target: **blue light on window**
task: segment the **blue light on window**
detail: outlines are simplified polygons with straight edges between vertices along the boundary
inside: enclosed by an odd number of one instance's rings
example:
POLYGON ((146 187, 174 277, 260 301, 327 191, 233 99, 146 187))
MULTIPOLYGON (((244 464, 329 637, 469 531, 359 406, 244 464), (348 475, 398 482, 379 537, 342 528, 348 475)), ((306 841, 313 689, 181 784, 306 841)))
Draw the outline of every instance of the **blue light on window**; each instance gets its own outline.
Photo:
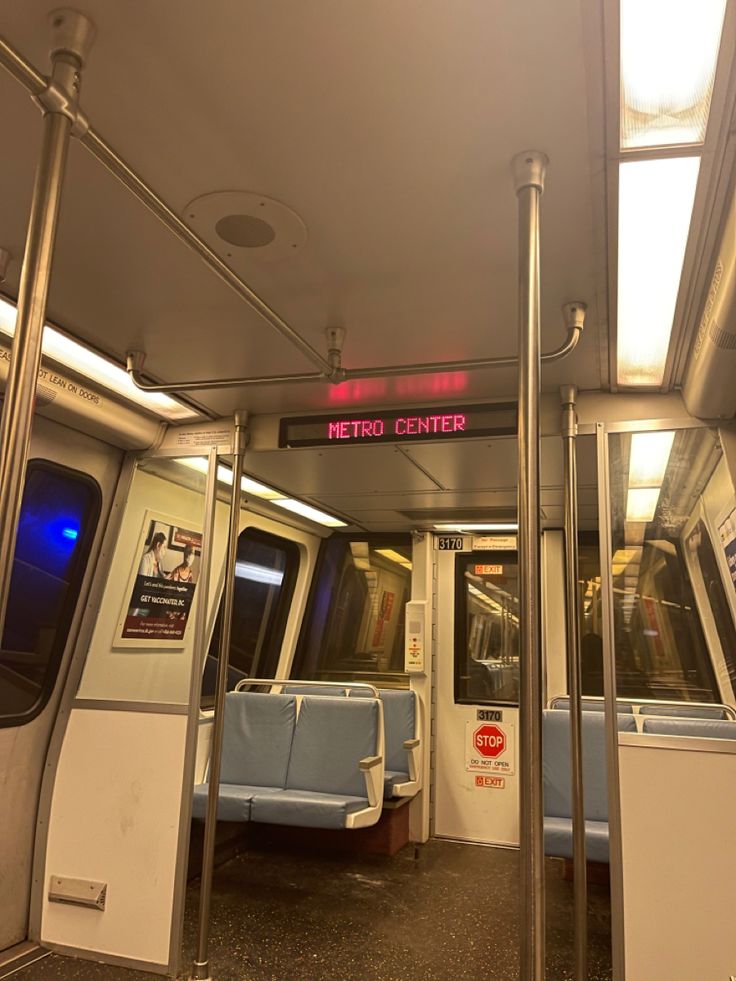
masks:
POLYGON ((61 533, 64 538, 75 541, 77 540, 79 532, 78 529, 70 527, 64 527, 61 533))

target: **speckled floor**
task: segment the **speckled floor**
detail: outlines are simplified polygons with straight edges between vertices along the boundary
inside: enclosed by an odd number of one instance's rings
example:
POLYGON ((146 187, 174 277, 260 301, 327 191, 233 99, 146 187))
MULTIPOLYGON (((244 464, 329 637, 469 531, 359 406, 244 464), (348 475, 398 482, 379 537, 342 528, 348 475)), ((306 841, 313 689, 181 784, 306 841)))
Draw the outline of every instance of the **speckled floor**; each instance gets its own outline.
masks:
MULTIPOLYGON (((518 852, 435 840, 419 848, 417 860, 411 845, 392 858, 318 855, 293 852, 249 849, 216 870, 212 907, 211 966, 215 981, 346 981, 369 979, 373 981, 456 981, 517 981, 517 902, 518 852)), ((547 977, 552 981, 572 980, 572 884, 561 879, 561 863, 547 860, 547 977)), ((18 974, 19 981, 102 981, 135 981, 152 975, 51 955, 18 974)), ((609 906, 607 888, 589 886, 589 981, 610 980, 609 906)), ((198 890, 197 882, 189 886, 185 931, 185 966, 192 960, 198 890)))

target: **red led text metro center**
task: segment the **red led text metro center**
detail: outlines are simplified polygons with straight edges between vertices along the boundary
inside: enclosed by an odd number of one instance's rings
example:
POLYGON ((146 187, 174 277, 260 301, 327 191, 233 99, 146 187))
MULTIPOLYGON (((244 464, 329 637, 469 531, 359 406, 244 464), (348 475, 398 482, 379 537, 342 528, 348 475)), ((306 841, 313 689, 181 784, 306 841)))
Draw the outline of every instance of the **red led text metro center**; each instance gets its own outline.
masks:
POLYGON ((384 411, 304 417, 283 417, 280 422, 279 446, 284 447, 317 446, 453 439, 515 434, 517 426, 516 404, 507 402, 484 405, 423 407, 409 411, 384 411))

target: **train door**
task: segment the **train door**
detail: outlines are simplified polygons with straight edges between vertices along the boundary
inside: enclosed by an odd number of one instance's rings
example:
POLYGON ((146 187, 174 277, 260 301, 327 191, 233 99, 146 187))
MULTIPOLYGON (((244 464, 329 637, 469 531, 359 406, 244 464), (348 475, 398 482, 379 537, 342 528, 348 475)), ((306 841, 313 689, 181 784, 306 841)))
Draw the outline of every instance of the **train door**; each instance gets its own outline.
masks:
POLYGON ((86 594, 93 577, 94 560, 121 465, 121 452, 108 445, 44 419, 35 419, 6 623, 0 654, 0 846, 0 952, 26 939, 27 933, 36 814, 46 752, 86 594))
POLYGON ((436 737, 435 835, 478 842, 512 845, 518 843, 518 745, 519 623, 518 566, 515 536, 497 539, 491 551, 438 551, 438 597, 436 737))

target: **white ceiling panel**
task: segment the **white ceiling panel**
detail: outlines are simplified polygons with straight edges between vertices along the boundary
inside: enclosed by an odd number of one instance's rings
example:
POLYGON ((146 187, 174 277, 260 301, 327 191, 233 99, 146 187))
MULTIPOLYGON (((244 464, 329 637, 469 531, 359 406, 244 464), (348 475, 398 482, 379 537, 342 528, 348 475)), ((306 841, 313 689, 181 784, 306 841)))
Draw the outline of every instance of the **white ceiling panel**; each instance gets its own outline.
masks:
POLYGON ((323 498, 354 494, 362 495, 366 493, 379 494, 436 490, 436 484, 416 467, 392 445, 385 444, 376 446, 353 446, 317 449, 296 449, 253 453, 246 457, 246 470, 264 481, 294 494, 323 498))
MULTIPOLYGON (((569 360, 545 367, 542 385, 551 392, 563 381, 593 390, 600 385, 593 215, 603 208, 590 185, 603 157, 589 146, 588 118, 603 113, 586 78, 580 0, 489 3, 485 0, 371 0, 281 0, 277 3, 209 1, 163 0, 152 3, 88 0, 83 6, 99 30, 82 86, 82 103, 94 125, 178 212, 196 196, 218 190, 256 190, 296 209, 309 229, 307 245, 285 261, 269 264, 250 259, 249 282, 321 352, 325 325, 339 323, 347 327, 346 367, 500 355, 515 352, 517 206, 509 173, 510 157, 529 146, 546 151, 552 160, 542 207, 542 347, 554 348, 562 341, 561 303, 578 297, 590 303, 588 326, 578 351, 569 360)), ((149 371, 165 380, 306 370, 311 367, 147 214, 77 146, 70 156, 49 310, 61 325, 119 359, 131 345, 147 350, 149 371)), ((479 399, 515 394, 516 372, 508 370, 358 381, 335 387, 315 384, 202 394, 201 400, 217 413, 244 407, 256 412, 479 399)), ((21 253, 41 117, 13 80, 2 74, 0 85, 6 139, 0 161, 0 244, 21 253)), ((47 0, 10 0, 3 4, 3 33, 44 72, 48 70, 47 0)), ((17 289, 18 263, 9 270, 8 291, 17 289)))

